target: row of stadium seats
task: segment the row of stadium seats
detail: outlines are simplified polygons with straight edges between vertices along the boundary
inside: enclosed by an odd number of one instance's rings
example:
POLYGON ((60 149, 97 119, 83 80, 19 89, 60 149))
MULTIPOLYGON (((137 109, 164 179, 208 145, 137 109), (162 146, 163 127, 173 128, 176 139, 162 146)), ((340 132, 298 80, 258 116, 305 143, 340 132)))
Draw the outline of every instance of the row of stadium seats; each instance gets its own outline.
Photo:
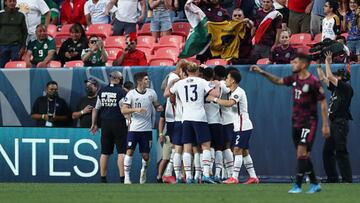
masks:
MULTIPOLYGON (((316 35, 315 35, 314 39, 312 39, 312 35, 308 33, 297 33, 299 34, 295 34, 291 35, 290 40, 290 44, 295 45, 303 45, 312 46, 312 45, 317 43, 321 41, 321 36, 322 34, 320 33, 316 35)), ((347 38, 348 34, 349 33, 342 33, 341 35, 347 38)))

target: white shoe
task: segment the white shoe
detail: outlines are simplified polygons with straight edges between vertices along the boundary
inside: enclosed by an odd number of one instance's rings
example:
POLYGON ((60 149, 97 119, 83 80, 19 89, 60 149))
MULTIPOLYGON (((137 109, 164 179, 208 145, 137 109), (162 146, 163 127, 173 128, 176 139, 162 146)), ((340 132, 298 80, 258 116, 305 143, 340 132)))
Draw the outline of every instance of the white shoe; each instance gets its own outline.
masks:
POLYGON ((124 180, 124 184, 132 184, 132 181, 131 183, 130 178, 125 176, 124 180))
POLYGON ((143 170, 142 168, 140 176, 140 184, 142 184, 146 183, 146 174, 147 170, 143 170))

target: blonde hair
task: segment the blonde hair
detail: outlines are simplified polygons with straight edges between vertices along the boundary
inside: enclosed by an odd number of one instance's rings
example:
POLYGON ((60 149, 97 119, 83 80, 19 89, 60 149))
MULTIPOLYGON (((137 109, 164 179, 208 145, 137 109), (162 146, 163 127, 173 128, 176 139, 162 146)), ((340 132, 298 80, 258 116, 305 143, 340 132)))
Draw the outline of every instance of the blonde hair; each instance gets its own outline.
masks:
POLYGON ((199 70, 199 66, 195 63, 193 62, 188 62, 187 67, 187 72, 195 73, 195 72, 199 70))

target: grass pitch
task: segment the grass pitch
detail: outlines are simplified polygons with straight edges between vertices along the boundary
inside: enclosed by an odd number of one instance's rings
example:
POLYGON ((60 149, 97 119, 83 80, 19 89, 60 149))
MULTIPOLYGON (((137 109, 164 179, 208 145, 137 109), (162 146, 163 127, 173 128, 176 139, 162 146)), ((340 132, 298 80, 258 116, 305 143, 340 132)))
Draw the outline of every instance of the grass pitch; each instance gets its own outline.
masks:
MULTIPOLYGON (((55 203, 59 202, 82 203, 98 202, 103 203, 111 202, 122 203, 139 203, 143 202, 166 203, 189 202, 220 203, 227 202, 231 203, 240 202, 265 202, 267 203, 272 202, 277 203, 282 202, 297 203, 317 203, 322 202, 331 203, 360 202, 360 184, 322 184, 322 192, 310 195, 304 192, 301 194, 286 194, 292 185, 288 184, 269 184, 247 185, 204 185, 185 185, 147 184, 143 185, 135 184, 131 185, 113 184, 54 184, 32 183, 0 183, 0 202, 5 203, 9 202, 13 203, 17 202, 30 203, 55 203)), ((304 185, 303 190, 307 190, 308 185, 304 185)))

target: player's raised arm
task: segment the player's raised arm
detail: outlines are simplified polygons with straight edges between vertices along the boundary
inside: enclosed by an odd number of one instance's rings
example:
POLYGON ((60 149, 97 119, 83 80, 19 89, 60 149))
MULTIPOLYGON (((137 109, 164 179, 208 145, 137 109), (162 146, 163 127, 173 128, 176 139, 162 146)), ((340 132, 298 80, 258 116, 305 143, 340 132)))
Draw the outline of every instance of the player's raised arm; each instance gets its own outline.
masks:
POLYGON ((338 86, 338 80, 333 74, 331 70, 332 57, 332 53, 331 52, 327 52, 325 53, 326 59, 325 58, 326 70, 326 76, 328 80, 328 85, 329 83, 330 81, 334 86, 338 86))
POLYGON ((258 73, 265 77, 266 78, 273 83, 277 85, 284 85, 284 83, 283 78, 278 77, 272 74, 265 71, 258 66, 256 65, 252 65, 250 68, 250 70, 256 73, 258 73))
POLYGON ((322 122, 322 134, 324 138, 328 138, 330 135, 330 131, 328 123, 328 107, 326 101, 326 99, 324 99, 320 101, 319 100, 321 108, 322 122))
POLYGON ((329 86, 329 81, 327 77, 326 77, 324 72, 323 72, 321 64, 318 64, 317 67, 317 71, 319 78, 320 82, 321 81, 328 86, 329 86))
POLYGON ((171 96, 172 94, 171 90, 170 92, 170 87, 171 89, 178 80, 179 82, 179 78, 173 80, 171 80, 164 91, 164 97, 167 98, 171 96))

